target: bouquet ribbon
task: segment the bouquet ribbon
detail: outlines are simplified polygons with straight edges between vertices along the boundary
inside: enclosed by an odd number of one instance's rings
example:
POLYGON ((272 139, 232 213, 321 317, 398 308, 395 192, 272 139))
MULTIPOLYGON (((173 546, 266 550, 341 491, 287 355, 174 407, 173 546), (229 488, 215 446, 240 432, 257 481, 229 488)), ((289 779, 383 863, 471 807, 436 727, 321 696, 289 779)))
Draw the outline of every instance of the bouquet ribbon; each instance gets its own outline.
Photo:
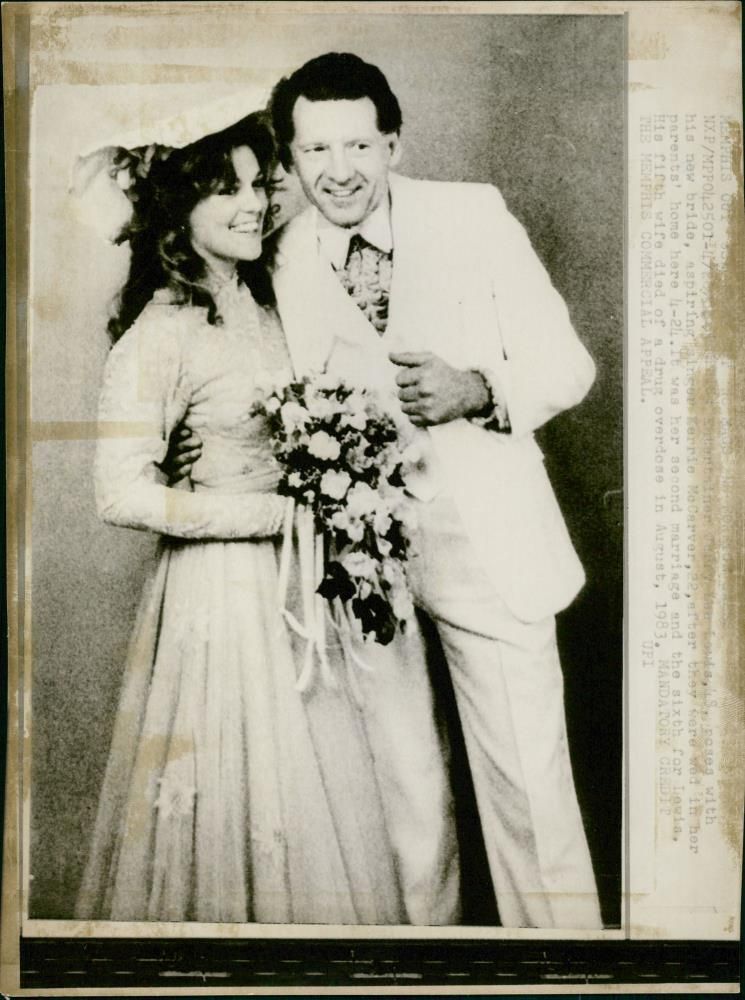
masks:
MULTIPOLYGON (((316 592, 324 576, 324 538, 315 530, 313 512, 296 505, 294 498, 288 498, 285 510, 279 570, 278 597, 280 614, 292 631, 306 641, 303 665, 295 687, 300 692, 306 692, 313 683, 318 665, 323 682, 332 689, 338 686, 328 658, 326 639, 326 624, 327 618, 339 636, 349 664, 354 663, 365 672, 374 672, 352 649, 352 629, 347 609, 338 597, 333 604, 333 614, 327 611, 326 599, 316 592), (286 606, 293 551, 293 528, 297 536, 298 563, 303 622, 286 606)), ((352 686, 359 701, 357 685, 352 686)))

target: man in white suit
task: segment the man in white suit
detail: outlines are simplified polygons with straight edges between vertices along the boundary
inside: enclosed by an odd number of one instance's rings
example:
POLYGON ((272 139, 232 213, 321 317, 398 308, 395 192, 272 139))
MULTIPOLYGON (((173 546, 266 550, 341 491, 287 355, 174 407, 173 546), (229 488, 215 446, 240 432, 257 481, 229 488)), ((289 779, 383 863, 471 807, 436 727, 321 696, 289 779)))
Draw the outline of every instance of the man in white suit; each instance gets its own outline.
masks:
MULTIPOLYGON (((413 180, 393 173, 400 157, 401 110, 381 71, 352 55, 331 53, 309 62, 275 87, 271 111, 286 166, 295 172, 311 206, 290 222, 278 242, 275 277, 277 301, 295 367, 299 372, 327 368, 374 390, 405 413, 418 430, 421 462, 407 484, 417 509, 419 526, 412 548, 410 576, 415 600, 437 626, 452 678, 502 925, 593 929, 601 926, 595 882, 574 786, 566 738, 562 677, 555 637, 555 614, 571 602, 585 580, 532 434, 540 425, 583 399, 594 379, 594 364, 574 332, 566 309, 521 227, 492 186, 413 180)), ((399 767, 399 791, 416 790, 417 776, 408 757, 398 764, 382 730, 376 739, 389 767, 399 767)), ((388 684, 379 694, 393 707, 398 692, 388 684)))

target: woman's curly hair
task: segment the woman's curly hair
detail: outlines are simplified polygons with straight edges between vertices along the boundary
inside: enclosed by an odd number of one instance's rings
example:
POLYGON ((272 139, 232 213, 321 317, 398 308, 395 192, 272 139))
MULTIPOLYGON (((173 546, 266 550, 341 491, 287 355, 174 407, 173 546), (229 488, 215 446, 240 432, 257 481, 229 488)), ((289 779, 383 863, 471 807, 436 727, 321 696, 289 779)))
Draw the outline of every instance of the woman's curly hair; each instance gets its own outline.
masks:
MULTIPOLYGON (((128 276, 117 299, 116 310, 107 326, 113 343, 132 325, 158 289, 167 288, 177 303, 206 307, 209 324, 220 323, 215 302, 206 283, 206 263, 192 246, 189 219, 196 205, 211 194, 232 188, 237 182, 231 154, 237 147, 246 146, 255 154, 268 194, 277 162, 275 141, 266 113, 256 112, 220 132, 205 137, 182 149, 153 146, 140 150, 122 151, 115 165, 119 177, 126 176, 126 193, 133 205, 133 216, 116 242, 130 242, 131 255, 128 276)), ((266 250, 258 260, 237 262, 237 271, 259 305, 270 306, 275 303, 270 274, 270 261, 266 250)))

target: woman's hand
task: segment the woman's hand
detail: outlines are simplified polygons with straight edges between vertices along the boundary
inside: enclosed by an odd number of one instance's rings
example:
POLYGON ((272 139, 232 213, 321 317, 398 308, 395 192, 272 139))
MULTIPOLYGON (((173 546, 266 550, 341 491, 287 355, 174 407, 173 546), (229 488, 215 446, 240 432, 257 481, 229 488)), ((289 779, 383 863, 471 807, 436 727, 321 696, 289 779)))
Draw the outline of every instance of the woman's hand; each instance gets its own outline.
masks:
POLYGON ((176 426, 170 436, 167 453, 160 466, 170 486, 190 476, 193 467, 201 455, 203 445, 200 436, 185 423, 176 426))

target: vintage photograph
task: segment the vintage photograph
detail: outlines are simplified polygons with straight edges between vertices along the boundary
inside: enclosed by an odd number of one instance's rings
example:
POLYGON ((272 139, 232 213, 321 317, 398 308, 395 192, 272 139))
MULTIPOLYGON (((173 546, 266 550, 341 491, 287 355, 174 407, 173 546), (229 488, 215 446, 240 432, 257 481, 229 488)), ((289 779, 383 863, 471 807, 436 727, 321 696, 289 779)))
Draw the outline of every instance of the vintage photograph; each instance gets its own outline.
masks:
MULTIPOLYGON (((653 64, 630 30, 627 5, 541 5, 539 11, 363 8, 350 4, 36 4, 13 57, 26 47, 28 176, 27 321, 18 360, 19 456, 17 654, 22 745, 18 905, 23 939, 219 938, 404 939, 619 941, 634 934, 629 909, 648 892, 629 892, 631 772, 639 775, 640 738, 629 744, 629 704, 650 676, 628 633, 629 462, 638 267, 626 263, 638 161, 629 154, 629 53, 653 64)), ((657 729, 647 768, 673 819, 676 758, 657 729)), ((643 836, 662 828, 642 799, 643 836)), ((40 959, 27 957, 25 986, 36 983, 40 959)), ((741 811, 741 775, 731 802, 741 811)), ((669 120, 663 142, 679 141, 669 120)))
MULTIPOLYGON (((620 924, 623 232, 623 18, 537 17, 440 19, 240 16, 219 10, 192 20, 224 63, 236 91, 210 101, 196 83, 155 83, 55 84, 37 90, 32 111, 32 413, 50 428, 32 456, 32 716, 28 914, 33 919, 414 925, 474 924, 585 930, 620 924)), ((169 19, 121 10, 105 28, 109 39, 136 35, 143 64, 170 35, 169 19)), ((70 32, 104 32, 100 14, 64 18, 70 32)))

